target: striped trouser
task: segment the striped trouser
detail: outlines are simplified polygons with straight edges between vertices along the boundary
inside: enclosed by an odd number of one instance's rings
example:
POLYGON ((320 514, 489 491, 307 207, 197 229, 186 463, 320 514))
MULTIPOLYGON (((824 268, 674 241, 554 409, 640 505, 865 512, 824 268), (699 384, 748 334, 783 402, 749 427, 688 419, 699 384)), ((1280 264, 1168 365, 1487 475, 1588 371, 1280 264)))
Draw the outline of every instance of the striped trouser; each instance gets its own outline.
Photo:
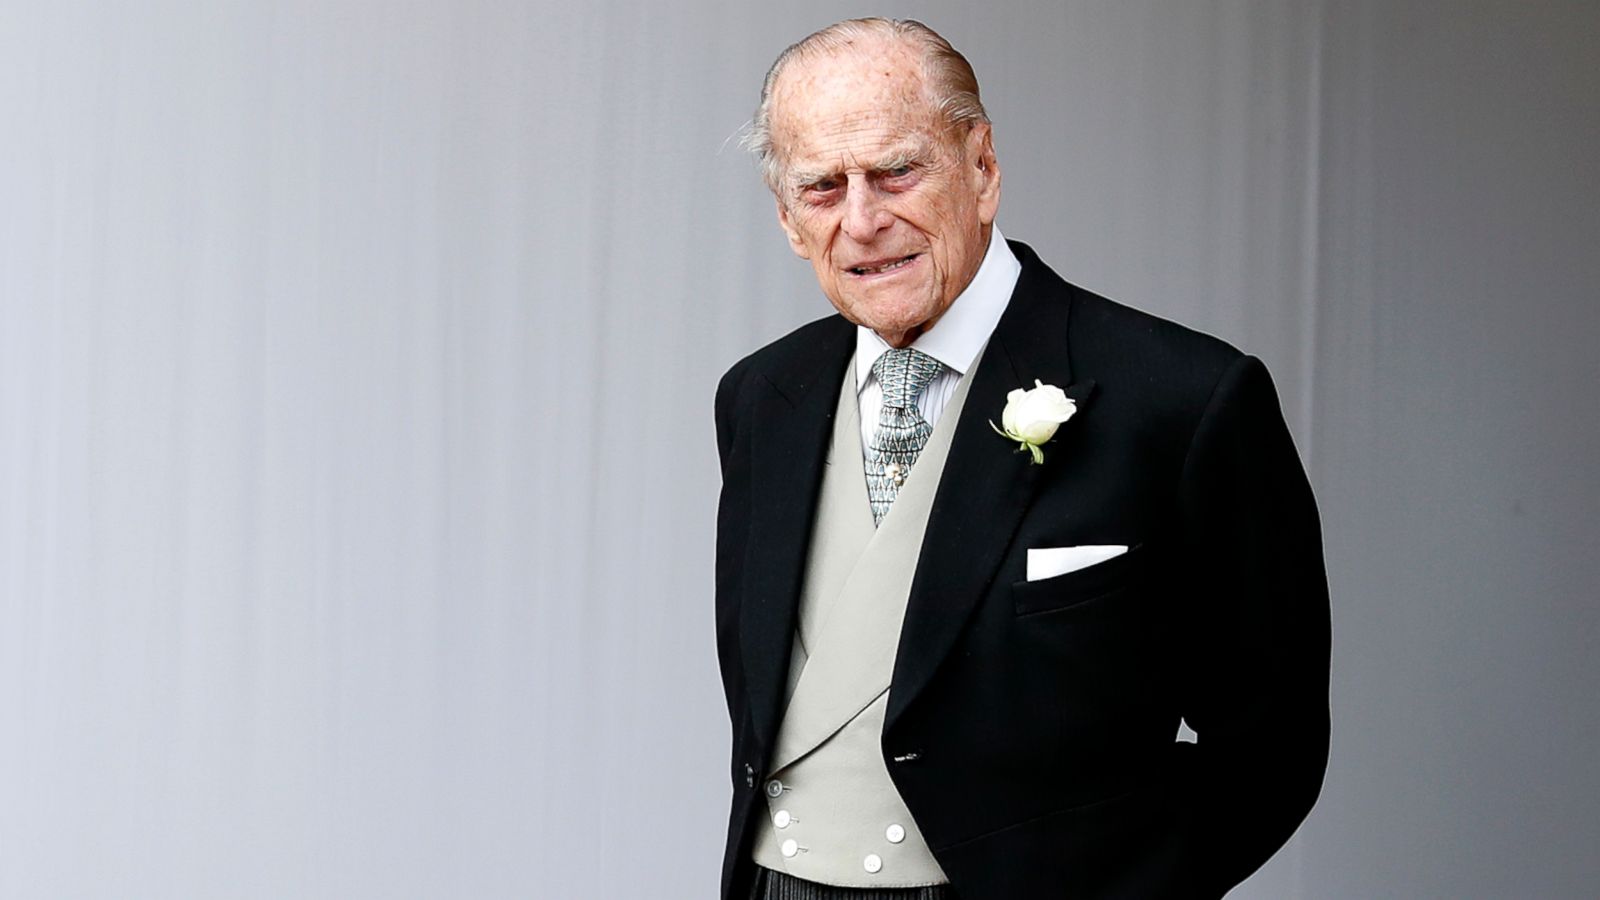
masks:
POLYGON ((871 888, 838 887, 811 882, 758 866, 750 900, 959 900, 949 884, 917 887, 871 888))

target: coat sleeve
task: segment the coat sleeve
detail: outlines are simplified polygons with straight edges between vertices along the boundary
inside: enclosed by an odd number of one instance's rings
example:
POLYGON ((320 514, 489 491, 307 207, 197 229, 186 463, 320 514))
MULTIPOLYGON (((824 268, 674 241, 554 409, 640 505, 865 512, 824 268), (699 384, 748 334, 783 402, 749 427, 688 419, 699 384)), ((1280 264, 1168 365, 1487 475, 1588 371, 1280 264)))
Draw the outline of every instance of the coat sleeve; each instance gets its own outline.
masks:
POLYGON ((1175 744, 1178 841, 1185 885, 1172 895, 1220 896, 1255 871, 1287 841, 1308 813, 1320 790, 1328 759, 1330 626, 1328 594, 1319 524, 1313 494, 1284 421, 1271 378, 1259 359, 1240 357, 1219 380, 1191 439, 1179 489, 1186 596, 1182 716, 1197 735, 1197 742, 1175 744))
POLYGON ((714 402, 714 417, 722 484, 719 494, 716 525, 715 590, 715 624, 719 664, 730 717, 737 723, 743 687, 738 683, 739 663, 737 633, 738 585, 748 531, 750 486, 747 415, 743 411, 743 395, 747 365, 743 361, 729 370, 719 381, 714 402))

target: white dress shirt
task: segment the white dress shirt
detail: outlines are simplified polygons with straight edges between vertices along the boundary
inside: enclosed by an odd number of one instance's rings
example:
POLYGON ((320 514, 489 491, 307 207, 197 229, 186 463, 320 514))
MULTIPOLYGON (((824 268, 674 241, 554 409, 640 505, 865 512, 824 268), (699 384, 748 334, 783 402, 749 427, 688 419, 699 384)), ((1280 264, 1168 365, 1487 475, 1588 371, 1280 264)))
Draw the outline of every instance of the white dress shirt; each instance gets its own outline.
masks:
MULTIPOLYGON (((926 422, 935 426, 963 376, 978 362, 977 358, 1006 308, 1022 268, 995 225, 984 259, 974 278, 933 326, 909 345, 939 361, 945 366, 918 398, 917 405, 926 422)), ((877 427, 882 405, 882 389, 871 367, 880 355, 891 348, 876 332, 858 325, 855 366, 863 458, 877 427)))

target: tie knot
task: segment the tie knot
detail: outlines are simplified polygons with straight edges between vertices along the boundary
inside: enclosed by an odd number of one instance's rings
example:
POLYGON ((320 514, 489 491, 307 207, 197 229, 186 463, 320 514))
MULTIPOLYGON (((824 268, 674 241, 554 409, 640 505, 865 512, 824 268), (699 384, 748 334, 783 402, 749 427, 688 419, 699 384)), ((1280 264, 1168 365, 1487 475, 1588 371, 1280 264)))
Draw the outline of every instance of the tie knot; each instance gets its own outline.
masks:
POLYGON ((889 350, 879 356, 872 365, 872 370, 883 390, 883 406, 898 409, 905 409, 909 407, 944 367, 939 361, 918 350, 909 347, 889 350))

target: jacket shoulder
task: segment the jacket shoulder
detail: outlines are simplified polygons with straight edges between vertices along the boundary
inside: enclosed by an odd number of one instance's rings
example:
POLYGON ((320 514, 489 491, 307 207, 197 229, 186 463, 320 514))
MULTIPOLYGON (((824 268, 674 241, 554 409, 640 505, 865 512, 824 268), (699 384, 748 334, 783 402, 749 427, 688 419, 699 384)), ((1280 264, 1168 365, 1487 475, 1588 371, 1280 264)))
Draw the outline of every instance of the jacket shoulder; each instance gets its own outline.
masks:
POLYGON ((781 388, 797 379, 803 381, 814 368, 818 354, 839 346, 853 336, 854 326, 841 316, 834 314, 805 324, 750 353, 732 365, 719 379, 716 397, 716 408, 720 416, 732 407, 742 406, 741 399, 754 378, 763 378, 781 388))
POLYGON ((1027 245, 1012 240, 1010 245, 1024 268, 1018 288, 1035 303, 1043 303, 1067 311, 1067 342, 1075 378, 1093 378, 1104 384, 1140 385, 1157 395, 1183 394, 1197 387, 1207 391, 1245 354, 1222 339, 1111 299, 1063 279, 1027 245))
POLYGON ((1208 392, 1245 354, 1225 340, 1153 314, 1126 305, 1078 287, 1068 285, 1074 294, 1071 318, 1072 351, 1074 359, 1089 369, 1117 372, 1129 376, 1140 375, 1143 382, 1181 392, 1198 389, 1208 392))

